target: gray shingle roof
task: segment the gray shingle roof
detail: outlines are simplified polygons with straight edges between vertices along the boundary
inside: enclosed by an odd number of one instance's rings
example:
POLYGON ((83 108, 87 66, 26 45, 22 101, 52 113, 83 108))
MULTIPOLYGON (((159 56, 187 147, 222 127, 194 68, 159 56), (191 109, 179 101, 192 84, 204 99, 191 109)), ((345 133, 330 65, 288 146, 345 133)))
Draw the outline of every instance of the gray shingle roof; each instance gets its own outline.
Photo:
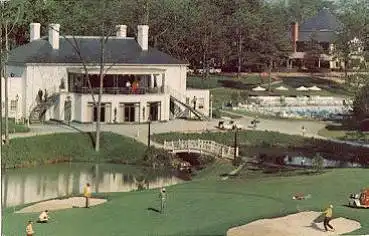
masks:
MULTIPOLYGON (((17 63, 82 63, 80 58, 71 44, 79 46, 83 60, 87 63, 99 63, 100 59, 100 39, 97 37, 75 37, 76 43, 72 37, 65 38, 60 36, 59 50, 53 50, 46 37, 31 42, 16 48, 10 51, 8 64, 17 63)), ((111 37, 107 42, 105 46, 105 63, 126 64, 188 64, 185 62, 174 58, 154 48, 149 47, 149 50, 143 51, 134 38, 121 38, 111 37)))
POLYGON ((317 41, 324 42, 329 42, 334 41, 336 36, 336 32, 342 27, 342 23, 327 9, 322 9, 324 10, 319 11, 317 15, 313 17, 308 19, 301 24, 299 28, 299 37, 298 41, 309 41, 313 32, 315 32, 315 37, 317 41))
POLYGON ((300 30, 303 31, 327 30, 333 31, 337 31, 342 25, 334 15, 327 9, 322 9, 324 10, 319 11, 317 15, 308 19, 301 24, 300 26, 300 30))
POLYGON ((300 31, 299 33, 299 37, 298 41, 310 41, 312 36, 314 35, 314 39, 318 41, 319 42, 332 42, 336 40, 337 35, 335 32, 331 31, 300 31))

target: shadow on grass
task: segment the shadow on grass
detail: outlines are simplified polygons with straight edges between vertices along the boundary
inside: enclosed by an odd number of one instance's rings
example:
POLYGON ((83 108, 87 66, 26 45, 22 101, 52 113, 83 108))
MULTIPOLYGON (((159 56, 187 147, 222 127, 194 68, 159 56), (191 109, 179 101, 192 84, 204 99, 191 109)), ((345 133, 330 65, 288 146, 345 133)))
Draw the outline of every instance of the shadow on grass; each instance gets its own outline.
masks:
POLYGON ((87 132, 80 129, 72 125, 74 124, 70 123, 69 124, 62 121, 54 120, 53 119, 53 124, 55 124, 61 126, 65 126, 71 128, 76 131, 83 134, 87 134, 89 137, 91 141, 92 145, 92 147, 95 147, 96 143, 95 141, 94 132, 87 132))
POLYGON ((245 83, 241 81, 237 80, 218 80, 218 82, 222 87, 229 88, 244 90, 250 90, 257 85, 262 84, 260 83, 245 83))
POLYGON ((361 207, 356 207, 352 205, 344 204, 342 206, 354 209, 366 211, 369 211, 369 208, 361 207))
POLYGON ((150 207, 145 210, 152 211, 157 213, 161 213, 159 212, 161 211, 155 208, 150 207))
POLYGON ((326 125, 326 129, 330 131, 358 131, 358 126, 354 124, 351 124, 347 122, 343 122, 336 124, 332 124, 326 125))

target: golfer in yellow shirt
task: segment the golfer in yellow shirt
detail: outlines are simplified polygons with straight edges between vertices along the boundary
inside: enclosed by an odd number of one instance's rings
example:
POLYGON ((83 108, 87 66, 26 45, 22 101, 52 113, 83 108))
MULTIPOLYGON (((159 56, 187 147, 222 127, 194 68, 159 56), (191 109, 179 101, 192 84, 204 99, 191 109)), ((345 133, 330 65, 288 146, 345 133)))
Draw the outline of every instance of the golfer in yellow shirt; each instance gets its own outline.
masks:
POLYGON ((328 230, 327 226, 332 230, 334 230, 333 226, 329 224, 330 220, 332 219, 333 211, 333 205, 331 205, 322 213, 325 214, 324 223, 324 227, 327 232, 328 230))
POLYGON ((85 207, 88 208, 89 208, 89 200, 91 196, 91 188, 89 183, 87 183, 85 187, 84 186, 84 190, 83 193, 86 200, 86 204, 85 207))

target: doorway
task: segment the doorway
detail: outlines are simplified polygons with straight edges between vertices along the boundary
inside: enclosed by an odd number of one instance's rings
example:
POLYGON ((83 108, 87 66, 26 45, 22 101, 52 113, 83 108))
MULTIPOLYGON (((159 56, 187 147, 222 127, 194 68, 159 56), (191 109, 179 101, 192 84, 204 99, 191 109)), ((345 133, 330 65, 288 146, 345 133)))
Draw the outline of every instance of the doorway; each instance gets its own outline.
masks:
POLYGON ((68 96, 64 103, 64 121, 68 122, 68 124, 71 120, 72 110, 72 104, 69 96, 68 96))
POLYGON ((149 116, 152 122, 153 121, 158 121, 160 117, 160 102, 152 102, 154 103, 149 103, 149 116))
POLYGON ((125 103, 124 106, 124 122, 134 122, 135 120, 135 104, 133 103, 125 103))
MULTIPOLYGON (((105 122, 105 104, 102 103, 101 105, 100 114, 101 112, 100 117, 100 122, 105 122)), ((95 105, 93 108, 93 122, 97 122, 97 113, 98 109, 95 105)))

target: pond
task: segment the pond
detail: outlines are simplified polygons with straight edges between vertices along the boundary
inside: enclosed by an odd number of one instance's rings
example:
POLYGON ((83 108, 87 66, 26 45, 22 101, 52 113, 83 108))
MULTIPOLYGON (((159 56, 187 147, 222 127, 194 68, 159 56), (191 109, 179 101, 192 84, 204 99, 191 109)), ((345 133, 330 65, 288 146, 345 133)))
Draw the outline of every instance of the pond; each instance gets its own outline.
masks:
POLYGON ((256 157, 266 163, 271 163, 280 165, 293 166, 297 166, 312 167, 312 161, 314 156, 318 153, 322 156, 323 160, 323 167, 332 168, 362 168, 367 166, 367 164, 357 159, 350 158, 347 153, 338 152, 336 153, 328 153, 320 152, 312 147, 300 148, 276 147, 253 147, 241 146, 240 153, 244 156, 256 157))
POLYGON ((86 183, 91 183, 92 191, 97 193, 110 192, 127 192, 144 188, 155 188, 172 185, 183 182, 184 181, 177 177, 171 172, 159 172, 147 171, 140 167, 114 164, 98 164, 76 163, 65 163, 29 168, 3 170, 2 182, 3 192, 3 206, 7 207, 30 203, 69 195, 82 193, 83 187, 86 183))
MULTIPOLYGON (((359 168, 363 166, 359 163, 346 161, 332 160, 324 159, 323 157, 323 167, 328 168, 359 168)), ((299 166, 312 167, 312 158, 310 158, 302 156, 287 156, 284 158, 284 162, 286 165, 295 166, 299 166)))

